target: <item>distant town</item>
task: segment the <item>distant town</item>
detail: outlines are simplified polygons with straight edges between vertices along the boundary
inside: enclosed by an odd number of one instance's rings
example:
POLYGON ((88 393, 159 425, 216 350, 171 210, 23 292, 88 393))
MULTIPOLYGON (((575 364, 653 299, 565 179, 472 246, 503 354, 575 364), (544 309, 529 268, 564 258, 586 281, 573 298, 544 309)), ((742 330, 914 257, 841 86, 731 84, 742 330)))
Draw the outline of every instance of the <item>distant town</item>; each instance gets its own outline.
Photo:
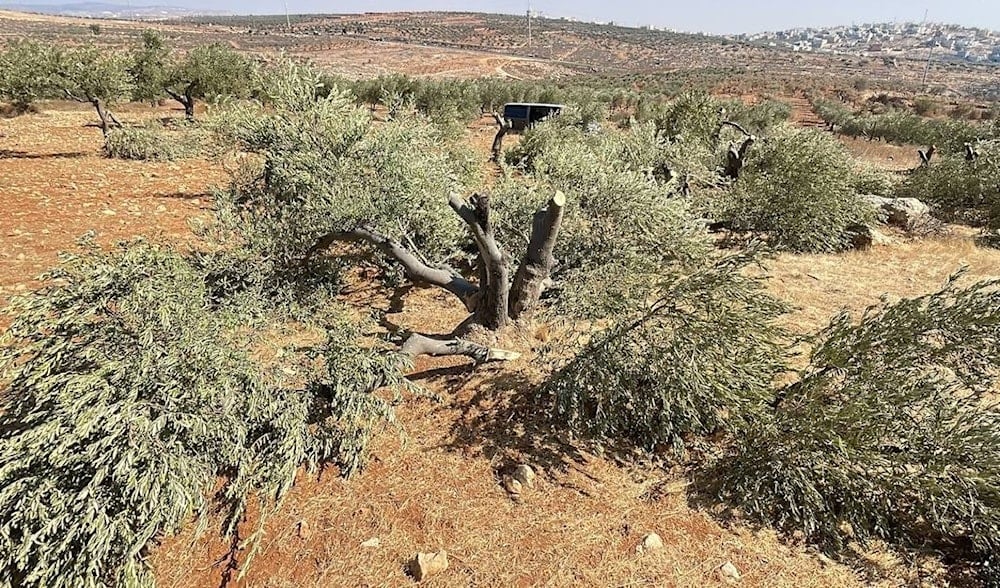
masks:
POLYGON ((782 31, 736 35, 729 37, 737 40, 803 52, 823 52, 837 54, 860 54, 890 58, 897 57, 932 57, 937 60, 946 59, 958 61, 1000 63, 1000 33, 990 30, 953 25, 926 23, 883 23, 819 28, 805 28, 782 31))

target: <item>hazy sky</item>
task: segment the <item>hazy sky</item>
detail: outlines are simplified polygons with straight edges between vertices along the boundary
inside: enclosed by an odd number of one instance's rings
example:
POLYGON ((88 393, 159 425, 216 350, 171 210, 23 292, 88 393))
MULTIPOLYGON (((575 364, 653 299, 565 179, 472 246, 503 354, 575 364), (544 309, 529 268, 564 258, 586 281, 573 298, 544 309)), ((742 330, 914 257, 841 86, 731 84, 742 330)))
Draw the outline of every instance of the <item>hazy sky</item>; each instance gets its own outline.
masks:
MULTIPOLYGON (((681 30, 720 33, 756 32, 805 26, 834 25, 868 22, 920 21, 927 9, 929 20, 1000 30, 1000 0, 667 0, 531 0, 531 8, 547 16, 564 16, 634 25, 648 24, 681 30)), ((521 14, 527 10, 528 0, 336 0, 287 0, 291 13, 321 12, 328 13, 403 10, 454 10, 521 14)), ((282 0, 140 0, 136 4, 168 4, 229 10, 241 13, 283 12, 282 0)))

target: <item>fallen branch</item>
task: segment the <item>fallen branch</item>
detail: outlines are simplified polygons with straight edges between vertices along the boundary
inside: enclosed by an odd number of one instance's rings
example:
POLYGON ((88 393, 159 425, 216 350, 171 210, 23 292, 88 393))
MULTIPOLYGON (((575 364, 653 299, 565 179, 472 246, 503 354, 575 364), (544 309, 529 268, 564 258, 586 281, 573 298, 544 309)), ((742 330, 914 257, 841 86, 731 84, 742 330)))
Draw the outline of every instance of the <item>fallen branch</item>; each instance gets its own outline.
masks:
POLYGON ((513 360, 521 357, 520 353, 506 350, 491 348, 458 338, 444 339, 438 339, 415 333, 408 337, 401 347, 401 352, 414 357, 420 355, 443 356, 451 356, 460 355, 470 357, 478 363, 513 360))
POLYGON ((299 265, 304 266, 316 252, 327 248, 335 242, 365 242, 375 246, 384 254, 396 260, 402 266, 407 277, 414 282, 425 283, 443 288, 459 298, 470 312, 474 312, 478 304, 479 287, 452 272, 444 269, 431 267, 420 260, 398 242, 368 227, 362 226, 349 231, 330 233, 319 238, 314 245, 308 249, 299 265))

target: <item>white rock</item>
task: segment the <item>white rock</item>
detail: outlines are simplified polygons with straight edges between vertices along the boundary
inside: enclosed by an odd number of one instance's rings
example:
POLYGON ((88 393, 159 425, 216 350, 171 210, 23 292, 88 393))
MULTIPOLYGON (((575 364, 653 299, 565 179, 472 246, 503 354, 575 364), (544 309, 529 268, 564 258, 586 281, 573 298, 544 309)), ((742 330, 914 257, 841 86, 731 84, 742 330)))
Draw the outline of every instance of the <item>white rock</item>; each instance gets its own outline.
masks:
POLYGON ((524 464, 519 464, 514 470, 512 474, 513 479, 517 481, 522 485, 528 488, 533 488, 536 475, 531 466, 524 464))
POLYGON ((376 548, 380 547, 380 540, 378 537, 374 537, 363 542, 360 545, 365 548, 376 548))
POLYGON ((422 581, 427 578, 440 573, 448 569, 449 564, 446 551, 443 550, 437 553, 417 553, 411 564, 411 573, 415 580, 422 581))
POLYGON ((637 546, 636 551, 640 553, 662 549, 664 546, 662 539, 657 533, 648 533, 643 539, 641 543, 637 546))
POLYGON ((732 562, 727 562, 718 569, 720 574, 726 581, 738 581, 742 578, 740 572, 732 562))
POLYGON ((523 489, 522 484, 518 480, 511 476, 504 476, 503 481, 503 485, 506 491, 514 498, 519 498, 523 489))

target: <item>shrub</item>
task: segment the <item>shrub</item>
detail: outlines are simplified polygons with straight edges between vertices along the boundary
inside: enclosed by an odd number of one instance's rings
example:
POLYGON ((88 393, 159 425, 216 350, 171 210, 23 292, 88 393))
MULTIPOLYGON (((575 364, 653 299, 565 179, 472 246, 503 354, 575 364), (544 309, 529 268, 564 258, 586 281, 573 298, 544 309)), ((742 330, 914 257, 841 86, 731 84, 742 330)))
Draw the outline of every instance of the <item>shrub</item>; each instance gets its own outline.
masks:
POLYGON ((583 286, 588 293, 573 298, 576 308, 613 319, 608 329, 596 332, 543 386, 553 419, 602 442, 626 442, 648 451, 683 451, 692 437, 724 430, 741 430, 757 419, 772 397, 772 380, 782 368, 780 332, 772 322, 785 308, 764 292, 760 280, 745 276, 742 271, 752 256, 727 258, 689 274, 667 265, 658 271, 628 267, 620 262, 600 265, 606 280, 592 280, 583 286), (580 305, 580 301, 592 300, 590 305, 580 305), (597 286, 613 284, 611 290, 597 286))
MULTIPOLYGON (((708 249, 704 231, 690 212, 686 200, 667 197, 678 189, 678 180, 669 178, 665 170, 677 167, 669 158, 673 153, 651 123, 636 125, 625 131, 586 132, 568 112, 525 133, 520 145, 508 152, 508 159, 544 193, 560 190, 566 194, 568 202, 555 254, 560 261, 558 272, 565 273, 578 268, 596 268, 608 260, 626 258, 655 265, 661 262, 703 260, 708 249)), ((505 200, 516 200, 529 192, 510 179, 498 188, 498 206, 505 200)), ((503 225, 521 227, 530 222, 530 214, 540 203, 518 207, 518 217, 506 219, 503 225)))
POLYGON ((913 109, 915 113, 921 116, 932 116, 936 114, 938 109, 938 103, 929 97, 919 97, 914 100, 913 109))
POLYGON ((0 542, 0 575, 14 586, 152 586, 152 576, 144 556, 151 540, 207 513, 207 498, 221 476, 226 482, 217 495, 226 514, 224 532, 232 534, 251 494, 260 495, 264 517, 291 485, 299 465, 334 463, 346 474, 360 466, 372 427, 391 418, 390 404, 370 392, 376 385, 399 383, 397 359, 357 345, 359 330, 345 319, 327 325, 327 341, 315 351, 325 359, 325 373, 308 378, 308 384, 286 382, 261 367, 236 327, 244 322, 233 316, 208 310, 204 278, 197 266, 168 249, 137 243, 105 255, 93 249, 69 258, 48 276, 51 285, 12 304, 13 322, 0 347, 0 542))
POLYGON ((791 106, 784 102, 769 98, 750 106, 746 105, 740 101, 731 101, 726 103, 726 118, 740 124, 751 133, 762 134, 778 124, 788 121, 792 112, 791 106))
POLYGON ((460 221, 447 204, 450 192, 459 192, 471 171, 458 148, 452 148, 439 128, 423 118, 404 113, 385 123, 374 124, 368 111, 355 105, 348 93, 332 89, 325 98, 317 98, 313 91, 320 81, 317 73, 307 68, 287 63, 270 77, 266 107, 251 103, 237 104, 220 116, 215 124, 219 143, 227 149, 258 154, 233 176, 229 189, 217 195, 218 219, 215 236, 231 250, 241 247, 246 262, 231 267, 253 268, 254 259, 263 260, 270 277, 258 276, 248 279, 254 282, 271 281, 271 289, 287 289, 291 283, 318 272, 323 266, 300 267, 302 257, 321 235, 336 231, 348 231, 367 223, 394 238, 410 243, 429 259, 438 263, 457 253, 466 236, 460 221))
POLYGON ((896 177, 890 172, 870 164, 862 163, 855 166, 852 181, 852 189, 858 194, 885 196, 885 197, 892 196, 897 184, 896 177))
POLYGON ((686 142, 708 144, 712 141, 719 129, 721 103, 707 94, 698 92, 687 92, 654 110, 650 118, 655 124, 657 129, 666 136, 672 138, 682 137, 686 142))
POLYGON ((1000 549, 1000 411, 995 397, 1000 353, 1000 281, 981 282, 963 290, 952 279, 944 289, 926 296, 870 308, 856 324, 845 311, 815 337, 810 362, 798 381, 780 390, 773 418, 759 421, 738 436, 735 453, 712 472, 721 479, 721 494, 751 517, 772 522, 787 531, 797 530, 837 551, 851 536, 863 542, 876 537, 907 546, 932 547, 964 560, 981 562, 988 585, 1000 581, 1000 571, 994 558, 1000 549))
POLYGON ((105 152, 108 157, 127 160, 170 161, 192 155, 197 148, 192 142, 191 138, 176 139, 171 136, 178 133, 166 133, 152 127, 122 127, 109 130, 105 140, 105 152))
POLYGON ((868 221, 872 215, 871 209, 858 198, 851 186, 852 164, 847 149, 831 136, 814 130, 784 127, 777 130, 766 140, 753 147, 738 179, 722 208, 723 218, 730 220, 735 230, 766 232, 773 247, 797 251, 835 251, 847 248, 850 244, 847 231, 850 226, 868 221))
POLYGON ((978 143, 975 148, 981 155, 972 163, 960 157, 946 156, 934 161, 932 165, 915 170, 900 186, 898 192, 900 196, 918 198, 935 207, 938 214, 948 219, 958 220, 975 225, 989 224, 996 215, 995 208, 1000 202, 1000 141, 978 143))

